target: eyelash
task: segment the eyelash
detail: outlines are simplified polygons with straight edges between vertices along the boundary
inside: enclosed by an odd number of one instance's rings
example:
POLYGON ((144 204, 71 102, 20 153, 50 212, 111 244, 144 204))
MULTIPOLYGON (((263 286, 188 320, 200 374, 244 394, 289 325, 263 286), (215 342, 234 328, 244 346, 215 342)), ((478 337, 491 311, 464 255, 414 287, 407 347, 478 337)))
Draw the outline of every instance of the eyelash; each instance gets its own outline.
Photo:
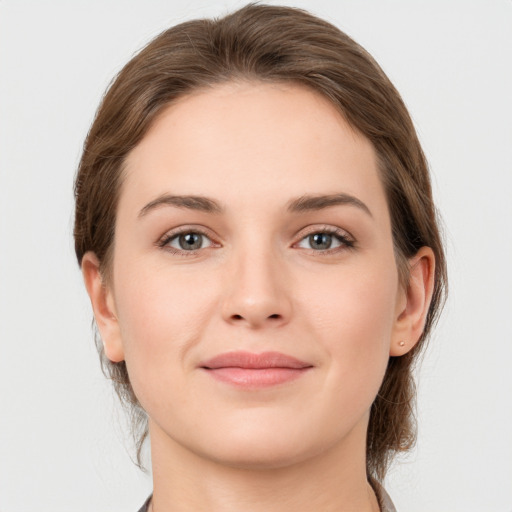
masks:
POLYGON ((356 244, 354 239, 346 231, 330 226, 314 226, 307 230, 307 231, 294 246, 296 246, 309 238, 310 236, 318 234, 324 234, 329 235, 336 239, 340 244, 340 246, 323 250, 313 249, 314 248, 305 249, 311 254, 318 256, 326 256, 347 250, 354 249, 356 244))
MULTIPOLYGON (((196 255, 199 251, 213 247, 220 247, 219 243, 213 240, 211 234, 198 227, 193 227, 187 226, 166 234, 155 244, 160 248, 174 254, 182 256, 191 256, 196 255), (209 246, 193 250, 177 249, 169 245, 172 241, 176 240, 180 235, 196 234, 206 238, 210 242, 209 246)), ((325 256, 349 249, 355 248, 355 240, 343 230, 329 226, 321 226, 317 227, 311 227, 306 233, 301 236, 300 240, 291 246, 296 247, 311 236, 318 234, 324 234, 332 236, 340 243, 340 246, 322 250, 310 248, 305 248, 308 252, 317 256, 325 256)))

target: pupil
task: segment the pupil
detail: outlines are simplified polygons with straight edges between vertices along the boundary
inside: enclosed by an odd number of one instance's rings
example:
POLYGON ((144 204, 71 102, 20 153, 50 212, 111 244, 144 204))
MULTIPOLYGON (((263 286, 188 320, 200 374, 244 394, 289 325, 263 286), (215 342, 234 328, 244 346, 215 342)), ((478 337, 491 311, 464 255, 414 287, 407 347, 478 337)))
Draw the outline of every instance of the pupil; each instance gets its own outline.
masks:
POLYGON ((183 235, 180 235, 179 239, 179 243, 182 249, 189 250, 199 249, 201 247, 202 243, 201 235, 196 233, 188 233, 183 235))
POLYGON ((331 246, 332 242, 332 235, 324 233, 317 233, 310 236, 310 240, 311 246, 315 249, 327 249, 331 246))

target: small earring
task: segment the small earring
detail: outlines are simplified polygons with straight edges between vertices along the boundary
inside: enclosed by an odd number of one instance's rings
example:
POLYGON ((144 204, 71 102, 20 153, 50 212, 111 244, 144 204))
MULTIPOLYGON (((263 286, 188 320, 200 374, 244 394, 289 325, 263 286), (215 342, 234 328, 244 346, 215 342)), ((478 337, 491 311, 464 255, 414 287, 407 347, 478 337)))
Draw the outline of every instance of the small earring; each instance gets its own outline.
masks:
POLYGON ((402 340, 402 341, 399 342, 399 346, 404 347, 406 343, 406 342, 402 340))

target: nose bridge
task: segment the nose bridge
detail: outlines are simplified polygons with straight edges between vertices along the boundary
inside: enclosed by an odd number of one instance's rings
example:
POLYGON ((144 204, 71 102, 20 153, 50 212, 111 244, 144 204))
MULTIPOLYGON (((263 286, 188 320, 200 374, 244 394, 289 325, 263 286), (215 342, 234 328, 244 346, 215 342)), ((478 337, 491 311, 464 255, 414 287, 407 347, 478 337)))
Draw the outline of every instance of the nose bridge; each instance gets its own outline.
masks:
POLYGON ((291 312, 290 291, 287 286, 286 273, 286 266, 281 255, 274 247, 267 236, 254 236, 234 248, 230 260, 231 284, 228 288, 223 310, 224 318, 230 322, 243 323, 253 328, 265 325, 279 325, 288 321, 291 312))

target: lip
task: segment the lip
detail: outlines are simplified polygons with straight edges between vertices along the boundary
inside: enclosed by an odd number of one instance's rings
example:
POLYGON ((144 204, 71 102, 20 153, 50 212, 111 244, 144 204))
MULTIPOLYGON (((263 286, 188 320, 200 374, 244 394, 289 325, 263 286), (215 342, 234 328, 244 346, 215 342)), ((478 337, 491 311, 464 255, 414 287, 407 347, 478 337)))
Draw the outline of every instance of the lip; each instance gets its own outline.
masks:
POLYGON ((264 352, 259 354, 242 351, 222 353, 199 364, 199 368, 215 379, 238 387, 250 389, 273 386, 294 380, 305 374, 313 365, 288 355, 277 352, 264 352))

